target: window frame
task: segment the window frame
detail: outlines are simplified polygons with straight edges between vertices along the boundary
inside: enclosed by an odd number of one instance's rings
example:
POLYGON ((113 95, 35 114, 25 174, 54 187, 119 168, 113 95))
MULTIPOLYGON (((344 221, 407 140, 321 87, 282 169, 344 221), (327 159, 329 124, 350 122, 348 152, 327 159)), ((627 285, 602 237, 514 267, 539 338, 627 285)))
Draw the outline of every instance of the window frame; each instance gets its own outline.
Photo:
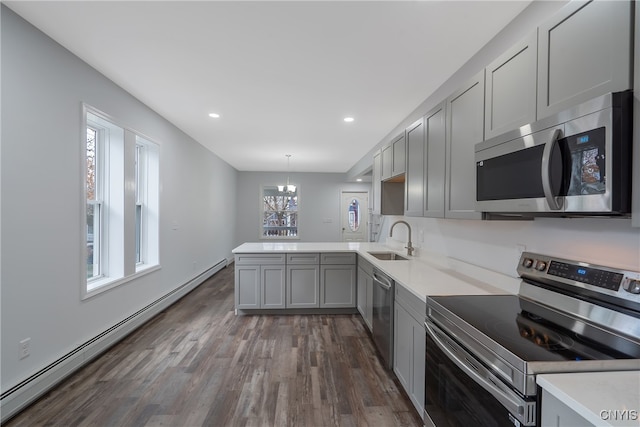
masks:
POLYGON ((278 240, 301 240, 300 229, 301 206, 300 202, 301 198, 300 193, 300 186, 296 185, 295 197, 297 198, 295 211, 281 211, 284 212, 295 212, 296 222, 294 235, 272 235, 274 236, 265 235, 265 229, 264 220, 266 211, 264 198, 266 189, 278 189, 279 184, 263 184, 260 186, 259 203, 259 239, 271 241, 278 240))
POLYGON ((83 103, 81 127, 83 136, 82 167, 82 214, 84 231, 82 238, 81 296, 82 301, 161 268, 159 260, 159 204, 160 190, 159 157, 160 145, 138 132, 124 126, 115 118, 83 103), (99 129, 100 137, 101 168, 100 175, 100 213, 99 217, 101 229, 99 261, 100 265, 100 276, 88 278, 88 240, 87 213, 88 209, 87 188, 87 128, 99 129), (144 183, 142 188, 140 201, 152 200, 154 218, 149 221, 141 221, 145 224, 140 231, 144 241, 141 245, 141 263, 136 260, 136 206, 138 202, 135 185, 136 177, 135 157, 139 138, 142 146, 151 147, 145 153, 144 183), (151 179, 148 174, 150 170, 155 174, 151 179), (150 195, 154 191, 158 194, 150 195))
MULTIPOLYGON (((103 244, 105 233, 104 206, 105 182, 105 130, 88 121, 85 127, 85 135, 90 128, 94 133, 94 196, 92 200, 87 197, 88 188, 87 175, 88 175, 87 162, 87 152, 86 145, 88 142, 88 134, 85 138, 85 167, 84 171, 85 197, 85 213, 84 217, 87 218, 88 205, 93 205, 94 214, 93 235, 92 270, 95 270, 97 265, 98 272, 86 277, 86 281, 92 281, 100 279, 104 275, 103 248, 103 244)), ((86 260, 88 257, 88 227, 85 236, 85 244, 87 252, 86 260)))

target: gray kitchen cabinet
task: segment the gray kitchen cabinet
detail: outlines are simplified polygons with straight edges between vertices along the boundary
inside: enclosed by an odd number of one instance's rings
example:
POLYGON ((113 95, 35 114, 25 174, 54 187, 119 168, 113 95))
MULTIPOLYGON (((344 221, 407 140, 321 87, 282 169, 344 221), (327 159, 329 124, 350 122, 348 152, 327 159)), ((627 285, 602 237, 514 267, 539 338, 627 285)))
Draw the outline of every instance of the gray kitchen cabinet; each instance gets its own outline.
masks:
POLYGON ((373 311, 373 266, 362 257, 358 257, 357 288, 357 308, 369 330, 372 331, 373 311))
POLYGON ((286 279, 286 308, 315 308, 320 307, 320 278, 319 253, 300 254, 287 254, 286 279))
POLYGON ((405 172, 405 158, 406 154, 405 149, 405 136, 403 131, 403 133, 394 138, 389 144, 382 148, 382 180, 388 180, 405 172))
POLYGON ((632 88, 632 73, 633 1, 592 1, 590 2, 570 2, 538 28, 538 103, 537 112, 538 120, 603 94, 632 88))
POLYGON ((263 265, 260 267, 261 281, 261 308, 266 309, 278 309, 285 308, 285 265, 263 265))
POLYGON ((396 176, 401 174, 405 172, 406 168, 406 160, 405 139, 405 135, 404 133, 399 136, 392 142, 393 150, 393 161, 392 176, 396 176))
POLYGON ((418 298, 396 282, 394 313, 394 365, 393 370, 419 414, 423 417, 425 398, 425 363, 426 333, 424 325, 426 310, 426 303, 418 298))
POLYGON ((405 199, 404 216, 415 216, 419 217, 423 216, 424 206, 424 187, 425 183, 424 174, 425 169, 424 164, 425 156, 424 119, 419 119, 406 129, 405 149, 406 153, 405 192, 405 199))
POLYGON ((446 100, 446 161, 445 202, 445 217, 461 219, 482 219, 481 213, 475 211, 476 193, 475 152, 475 144, 483 141, 484 129, 484 69, 446 100))
POLYGON ((238 265, 236 262, 235 269, 235 306, 239 309, 255 309, 260 308, 260 265, 238 265))
POLYGON ((424 176, 425 181, 424 186, 425 193, 424 198, 424 209, 423 216, 430 217, 443 218, 445 214, 445 210, 446 144, 445 131, 446 123, 445 119, 446 103, 442 102, 427 113, 424 119, 425 146, 424 159, 424 163, 425 167, 424 176))
POLYGON ((352 308, 356 307, 356 255, 353 253, 321 253, 320 276, 320 307, 325 308, 352 308))
POLYGON ((393 175, 393 144, 388 144, 382 148, 381 153, 381 160, 382 168, 381 166, 382 173, 381 177, 383 181, 392 177, 393 175))
POLYGON ((373 158, 372 181, 372 213, 377 215, 381 214, 381 199, 382 177, 382 155, 380 150, 374 154, 373 158))
POLYGON ((589 427, 594 425, 553 395, 544 389, 542 389, 541 408, 541 426, 572 426, 589 427))
POLYGON ((536 121, 537 61, 537 31, 508 50, 486 67, 485 72, 485 140, 532 122, 536 121))
POLYGON ((285 308, 285 254, 237 254, 235 258, 235 304, 237 309, 256 309, 285 308))

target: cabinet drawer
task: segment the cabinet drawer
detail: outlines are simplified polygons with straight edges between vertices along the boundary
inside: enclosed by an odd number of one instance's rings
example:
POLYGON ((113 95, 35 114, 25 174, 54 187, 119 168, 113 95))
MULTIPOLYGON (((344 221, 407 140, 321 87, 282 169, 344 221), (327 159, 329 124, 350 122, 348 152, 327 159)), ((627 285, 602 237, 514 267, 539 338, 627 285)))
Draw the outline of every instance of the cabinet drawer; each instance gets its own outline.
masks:
POLYGON ((319 264, 320 256, 319 258, 319 253, 287 253, 287 264, 303 264, 307 265, 312 264, 319 264))
POLYGON ((356 253, 321 253, 321 263, 326 265, 331 264, 335 265, 340 264, 350 264, 355 265, 356 261, 356 253))
POLYGON ((235 254, 235 263, 239 265, 252 265, 275 264, 285 264, 285 253, 254 253, 252 254, 235 254))
POLYGON ((414 319, 421 324, 424 323, 426 316, 426 303, 405 288, 400 284, 396 282, 395 289, 395 298, 397 303, 403 306, 414 319))

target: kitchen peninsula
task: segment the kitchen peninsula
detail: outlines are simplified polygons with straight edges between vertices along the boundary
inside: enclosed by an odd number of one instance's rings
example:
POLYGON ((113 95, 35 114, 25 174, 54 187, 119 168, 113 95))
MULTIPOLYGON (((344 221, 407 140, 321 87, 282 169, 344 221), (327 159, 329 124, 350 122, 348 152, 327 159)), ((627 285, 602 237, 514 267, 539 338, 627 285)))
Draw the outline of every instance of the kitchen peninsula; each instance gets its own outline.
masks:
MULTIPOLYGON (((424 303, 427 297, 433 295, 478 294, 492 294, 517 293, 518 280, 455 260, 437 256, 428 256, 410 257, 406 260, 380 260, 370 253, 391 252, 403 255, 402 250, 380 243, 350 242, 306 242, 302 243, 284 242, 265 242, 263 243, 245 243, 234 249, 237 270, 239 257, 250 255, 276 255, 338 253, 355 254, 386 274, 424 303)), ((269 263, 275 262, 272 257, 269 263)))

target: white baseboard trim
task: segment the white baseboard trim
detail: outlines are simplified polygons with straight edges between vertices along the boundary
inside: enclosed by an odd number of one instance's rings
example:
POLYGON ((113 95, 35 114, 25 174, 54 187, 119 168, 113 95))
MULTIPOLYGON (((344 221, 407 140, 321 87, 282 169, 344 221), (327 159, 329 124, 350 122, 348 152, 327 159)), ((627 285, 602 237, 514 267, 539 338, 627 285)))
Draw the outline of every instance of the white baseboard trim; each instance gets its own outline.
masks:
POLYGON ((130 316, 81 345, 8 390, 2 392, 0 396, 0 423, 3 423, 15 415, 64 379, 104 352, 158 314, 176 302, 223 268, 227 267, 230 263, 226 258, 174 290, 166 294, 130 316))

